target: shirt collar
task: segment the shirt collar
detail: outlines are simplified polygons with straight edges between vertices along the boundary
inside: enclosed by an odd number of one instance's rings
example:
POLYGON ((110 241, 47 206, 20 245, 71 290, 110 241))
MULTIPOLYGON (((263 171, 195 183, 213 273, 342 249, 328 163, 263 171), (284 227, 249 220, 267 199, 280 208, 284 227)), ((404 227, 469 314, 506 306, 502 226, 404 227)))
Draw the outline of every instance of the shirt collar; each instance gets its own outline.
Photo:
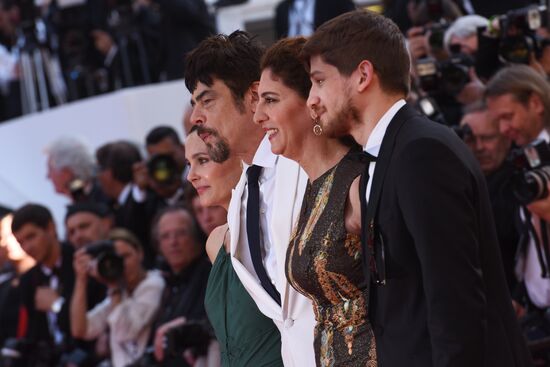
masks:
POLYGON ((550 136, 547 130, 545 129, 543 129, 539 134, 537 138, 537 139, 541 139, 548 143, 549 141, 550 143, 550 136))
POLYGON ((119 205, 123 205, 126 201, 131 191, 132 185, 130 183, 126 185, 119 195, 118 199, 117 200, 119 205))
MULTIPOLYGON (((277 162, 278 156, 271 151, 271 145, 267 134, 262 140, 254 156, 252 163, 253 165, 257 165, 266 168, 273 168, 277 162)), ((245 170, 250 166, 243 162, 245 170)))
POLYGON ((62 262, 61 258, 62 256, 60 255, 57 260, 53 268, 50 268, 48 267, 44 264, 40 264, 41 269, 44 275, 49 276, 51 276, 56 268, 58 269, 61 268, 61 262, 62 262))
POLYGON ((386 112, 377 123, 374 128, 368 139, 367 143, 363 148, 363 150, 372 155, 378 157, 382 142, 388 126, 389 124, 396 114, 406 103, 403 99, 400 99, 389 109, 386 112))

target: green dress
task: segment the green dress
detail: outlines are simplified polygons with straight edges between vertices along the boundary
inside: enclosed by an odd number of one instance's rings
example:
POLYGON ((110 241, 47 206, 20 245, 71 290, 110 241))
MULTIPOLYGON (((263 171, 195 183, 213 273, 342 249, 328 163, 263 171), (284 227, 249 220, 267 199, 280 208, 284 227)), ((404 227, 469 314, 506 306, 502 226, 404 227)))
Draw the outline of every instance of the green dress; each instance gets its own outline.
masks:
POLYGON ((208 317, 213 327, 221 349, 222 367, 234 367, 247 366, 262 367, 283 366, 281 355, 281 343, 280 334, 273 321, 262 314, 242 284, 234 270, 229 256, 226 252, 222 245, 211 270, 205 296, 205 306, 208 317))

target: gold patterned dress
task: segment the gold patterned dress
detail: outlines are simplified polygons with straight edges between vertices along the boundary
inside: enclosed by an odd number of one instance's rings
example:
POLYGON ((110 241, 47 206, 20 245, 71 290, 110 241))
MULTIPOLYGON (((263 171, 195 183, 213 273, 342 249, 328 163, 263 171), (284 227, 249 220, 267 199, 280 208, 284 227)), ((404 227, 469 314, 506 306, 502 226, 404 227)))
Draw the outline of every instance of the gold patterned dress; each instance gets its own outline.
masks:
POLYGON ((377 366, 375 340, 367 315, 366 294, 366 286, 361 261, 362 253, 360 237, 346 231, 344 220, 346 203, 350 187, 354 179, 363 172, 365 164, 356 159, 352 159, 353 153, 348 153, 339 163, 313 182, 308 183, 298 224, 292 237, 287 251, 286 274, 291 285, 298 291, 313 301, 316 321, 314 344, 317 366, 343 366, 347 367, 364 366, 372 367, 377 366))

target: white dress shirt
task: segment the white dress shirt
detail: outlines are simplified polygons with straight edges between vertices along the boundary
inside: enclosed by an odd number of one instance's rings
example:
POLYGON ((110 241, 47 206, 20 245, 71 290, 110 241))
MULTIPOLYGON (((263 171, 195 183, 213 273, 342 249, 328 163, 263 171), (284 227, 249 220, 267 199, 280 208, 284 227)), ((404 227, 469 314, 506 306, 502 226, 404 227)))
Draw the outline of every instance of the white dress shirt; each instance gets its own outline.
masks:
MULTIPOLYGON (((259 180, 260 202, 260 234, 261 248, 263 264, 270 279, 273 284, 277 284, 277 262, 275 249, 272 245, 272 235, 268 223, 272 223, 271 222, 275 184, 276 164, 279 157, 272 153, 270 143, 267 137, 263 138, 254 156, 252 164, 263 167, 259 180)), ((241 205, 240 240, 244 245, 248 247, 248 242, 246 224, 247 203, 248 195, 248 186, 247 186, 241 199, 241 205)), ((257 275, 251 262, 245 262, 250 273, 257 275)), ((244 173, 250 166, 243 162, 244 173)))
MULTIPOLYGON (((366 144, 363 148, 364 151, 375 157, 378 157, 384 136, 391 121, 397 113, 406 103, 403 99, 401 99, 392 105, 382 117, 375 126, 368 139, 366 144)), ((376 164, 375 162, 371 162, 369 166, 369 179, 366 190, 366 195, 367 203, 369 198, 372 184, 372 177, 373 177, 376 164)))
MULTIPOLYGON (((542 278, 541 275, 542 271, 537 254, 535 241, 532 233, 530 232, 526 255, 520 258, 516 268, 516 272, 519 279, 524 281, 529 298, 537 307, 542 308, 550 307, 550 278, 542 278)), ((542 130, 537 139, 542 139, 549 143, 550 140, 550 136, 546 130, 542 130)), ((535 228, 539 229, 540 218, 533 214, 531 218, 532 223, 535 228)), ((523 214, 520 212, 522 221, 526 220, 523 214)), ((540 228, 540 230, 548 230, 548 228, 540 228)))
MULTIPOLYGON (((63 341, 63 333, 59 328, 57 322, 58 314, 52 311, 47 312, 48 325, 50 333, 53 337, 56 345, 60 345, 63 341)), ((49 277, 49 288, 59 293, 59 286, 60 280, 56 274, 55 275, 52 269, 42 264, 41 267, 43 274, 49 277)), ((59 258, 53 268, 61 268, 62 255, 60 254, 59 258)))

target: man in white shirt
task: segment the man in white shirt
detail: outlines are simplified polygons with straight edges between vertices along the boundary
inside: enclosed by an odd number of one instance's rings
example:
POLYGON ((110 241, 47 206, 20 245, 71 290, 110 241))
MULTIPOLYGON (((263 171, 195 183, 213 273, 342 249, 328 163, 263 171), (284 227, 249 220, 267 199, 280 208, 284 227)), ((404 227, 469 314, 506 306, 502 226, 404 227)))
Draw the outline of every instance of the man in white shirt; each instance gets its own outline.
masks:
POLYGON ((218 35, 206 39, 187 56, 185 71, 185 81, 192 95, 193 111, 191 117, 192 123, 199 126, 198 133, 208 147, 211 158, 221 163, 231 155, 236 155, 242 159, 244 168, 241 178, 233 192, 228 212, 228 223, 230 231, 230 251, 232 264, 239 278, 256 303, 261 312, 273 320, 281 332, 282 356, 285 366, 311 366, 315 365, 313 347, 314 325, 313 307, 310 300, 296 292, 288 283, 285 276, 285 257, 293 225, 298 216, 307 180, 307 176, 296 163, 272 153, 269 142, 260 126, 253 122, 253 115, 258 98, 257 89, 260 77, 260 59, 264 50, 245 32, 237 31, 229 35, 218 35))
MULTIPOLYGON (((549 142, 548 129, 550 125, 550 87, 546 79, 528 66, 518 65, 500 70, 490 81, 485 92, 489 110, 498 123, 500 132, 512 140, 520 147, 524 147, 538 139, 549 142)), ((527 235, 520 245, 522 251, 516 269, 519 280, 524 282, 529 300, 538 308, 545 308, 550 307, 550 278, 540 276, 550 268, 546 256, 539 257, 537 247, 544 246, 548 247, 548 243, 544 244, 544 237, 542 231, 548 232, 547 223, 550 219, 550 198, 546 197, 529 203, 524 203, 521 214, 522 220, 527 230, 527 235)), ((520 304, 515 304, 517 310, 520 304)))
POLYGON ((308 104, 319 118, 324 133, 334 137, 352 136, 360 144, 371 161, 361 179, 363 259, 365 274, 370 288, 369 313, 375 336, 379 366, 529 366, 529 355, 514 314, 504 276, 484 177, 475 158, 459 138, 448 128, 430 121, 405 103, 409 88, 410 62, 403 36, 392 21, 373 12, 357 11, 339 16, 318 28, 304 47, 303 54, 309 64, 312 83, 308 104))

